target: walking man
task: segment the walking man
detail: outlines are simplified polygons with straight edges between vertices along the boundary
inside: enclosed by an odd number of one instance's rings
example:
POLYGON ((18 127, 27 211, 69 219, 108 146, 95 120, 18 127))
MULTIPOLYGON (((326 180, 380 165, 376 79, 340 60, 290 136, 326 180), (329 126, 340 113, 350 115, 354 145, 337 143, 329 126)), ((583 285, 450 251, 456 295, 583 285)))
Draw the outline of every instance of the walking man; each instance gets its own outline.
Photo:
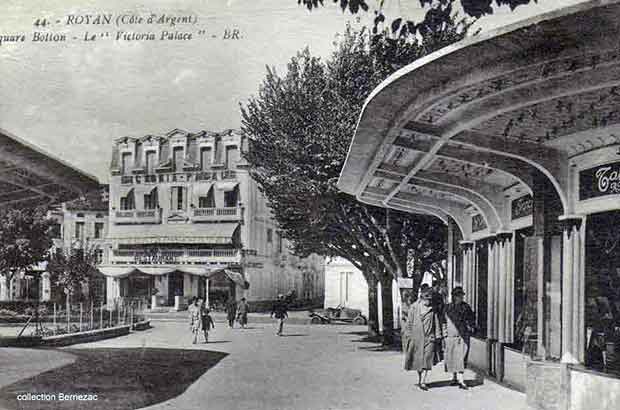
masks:
POLYGON ((247 302, 245 298, 242 298, 239 304, 237 311, 238 320, 242 328, 245 328, 247 324, 248 320, 248 314, 249 308, 247 302))
POLYGON ((464 380, 464 371, 466 367, 470 343, 470 337, 474 331, 475 316, 471 308, 464 300, 464 292, 461 286, 456 286, 452 292, 452 303, 445 306, 445 322, 443 331, 444 337, 445 367, 446 371, 453 374, 452 384, 457 385, 462 389, 467 390, 468 388, 464 380))
POLYGON ((278 294, 278 300, 274 303, 271 314, 272 319, 275 316, 277 320, 278 328, 277 335, 282 337, 284 322, 287 317, 288 317, 287 308, 286 302, 283 294, 278 294))
POLYGON ((199 334, 202 328, 202 310, 198 298, 192 298, 188 309, 190 325, 190 329, 193 334, 193 344, 197 343, 198 334, 199 334))
POLYGON ((229 298, 226 304, 226 309, 228 322, 229 326, 231 329, 234 327, 234 323, 236 318, 237 309, 237 305, 235 300, 233 297, 229 297, 229 298))

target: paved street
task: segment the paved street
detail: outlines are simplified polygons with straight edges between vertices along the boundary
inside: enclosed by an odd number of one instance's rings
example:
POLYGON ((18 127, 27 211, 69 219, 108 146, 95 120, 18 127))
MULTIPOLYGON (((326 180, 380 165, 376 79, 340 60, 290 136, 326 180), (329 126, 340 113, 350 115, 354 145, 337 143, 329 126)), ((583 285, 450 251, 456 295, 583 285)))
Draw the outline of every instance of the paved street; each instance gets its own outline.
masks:
MULTIPOLYGON (((495 410, 500 407, 506 410, 525 408, 525 396, 488 381, 465 392, 440 384, 425 393, 413 388, 416 375, 402 371, 402 356, 400 352, 376 350, 378 345, 361 341, 363 327, 347 326, 287 326, 285 337, 276 337, 270 324, 253 324, 247 330, 236 329, 231 331, 221 322, 211 336, 213 343, 192 345, 186 323, 178 322, 154 322, 155 328, 124 337, 71 347, 81 349, 127 347, 197 349, 228 353, 225 357, 190 385, 185 392, 171 399, 149 407, 149 409, 196 409, 249 410, 306 409, 310 410, 379 409, 458 409, 495 410)), ((438 383, 446 379, 446 375, 437 367, 432 380, 438 383)), ((471 384, 478 384, 472 372, 467 374, 471 384)))

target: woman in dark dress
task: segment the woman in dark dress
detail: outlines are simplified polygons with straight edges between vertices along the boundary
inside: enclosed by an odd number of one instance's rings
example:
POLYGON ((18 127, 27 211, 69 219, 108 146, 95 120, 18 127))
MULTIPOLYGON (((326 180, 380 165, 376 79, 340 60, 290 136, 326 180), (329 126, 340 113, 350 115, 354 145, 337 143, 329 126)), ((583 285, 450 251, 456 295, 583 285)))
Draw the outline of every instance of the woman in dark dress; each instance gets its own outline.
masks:
POLYGON ((445 306, 444 313, 445 317, 443 333, 444 355, 444 362, 446 371, 453 374, 452 385, 457 385, 462 389, 467 389, 464 379, 464 371, 466 367, 470 343, 470 338, 474 329, 475 317, 471 308, 464 300, 464 292, 461 286, 454 288, 452 292, 452 302, 445 306))

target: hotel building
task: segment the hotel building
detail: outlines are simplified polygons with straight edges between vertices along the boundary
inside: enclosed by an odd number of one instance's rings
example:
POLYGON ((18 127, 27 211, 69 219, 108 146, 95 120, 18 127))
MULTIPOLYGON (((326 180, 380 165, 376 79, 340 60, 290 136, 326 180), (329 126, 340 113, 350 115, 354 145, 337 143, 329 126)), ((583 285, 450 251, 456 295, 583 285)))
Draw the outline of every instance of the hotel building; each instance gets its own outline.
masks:
POLYGON ((248 149, 248 140, 237 131, 191 133, 176 129, 164 135, 148 135, 139 138, 121 137, 114 142, 110 170, 109 201, 105 245, 99 270, 106 276, 106 291, 109 304, 120 298, 138 298, 150 301, 154 307, 165 306, 181 309, 192 296, 204 296, 212 307, 222 306, 227 297, 239 299, 244 296, 254 305, 268 304, 280 294, 295 290, 298 298, 309 301, 322 298, 323 292, 323 259, 317 256, 301 259, 289 253, 287 241, 280 236, 266 200, 249 174, 248 165, 240 153, 248 149))

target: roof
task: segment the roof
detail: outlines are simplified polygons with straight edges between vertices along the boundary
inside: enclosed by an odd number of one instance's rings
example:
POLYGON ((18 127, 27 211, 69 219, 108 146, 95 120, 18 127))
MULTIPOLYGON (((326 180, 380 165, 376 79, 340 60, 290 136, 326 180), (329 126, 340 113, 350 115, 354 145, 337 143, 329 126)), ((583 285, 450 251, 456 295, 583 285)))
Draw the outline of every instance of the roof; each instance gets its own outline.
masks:
POLYGON ((533 180, 540 177, 550 184, 566 218, 575 212, 570 196, 569 159, 589 149, 620 144, 620 113, 616 109, 620 102, 620 51, 617 42, 620 31, 620 5, 618 0, 585 2, 531 18, 451 45, 416 61, 391 75, 371 93, 364 106, 338 184, 342 191, 354 195, 362 202, 419 213, 438 214, 455 220, 466 237, 473 233, 470 218, 481 216, 485 232, 492 234, 508 230, 510 223, 510 212, 506 210, 506 197, 514 198, 532 193, 533 180))
POLYGON ((0 206, 20 206, 24 204, 51 203, 58 203, 80 197, 91 191, 99 190, 99 184, 96 178, 75 168, 64 161, 45 152, 31 143, 23 140, 3 130, 0 130, 0 206))

